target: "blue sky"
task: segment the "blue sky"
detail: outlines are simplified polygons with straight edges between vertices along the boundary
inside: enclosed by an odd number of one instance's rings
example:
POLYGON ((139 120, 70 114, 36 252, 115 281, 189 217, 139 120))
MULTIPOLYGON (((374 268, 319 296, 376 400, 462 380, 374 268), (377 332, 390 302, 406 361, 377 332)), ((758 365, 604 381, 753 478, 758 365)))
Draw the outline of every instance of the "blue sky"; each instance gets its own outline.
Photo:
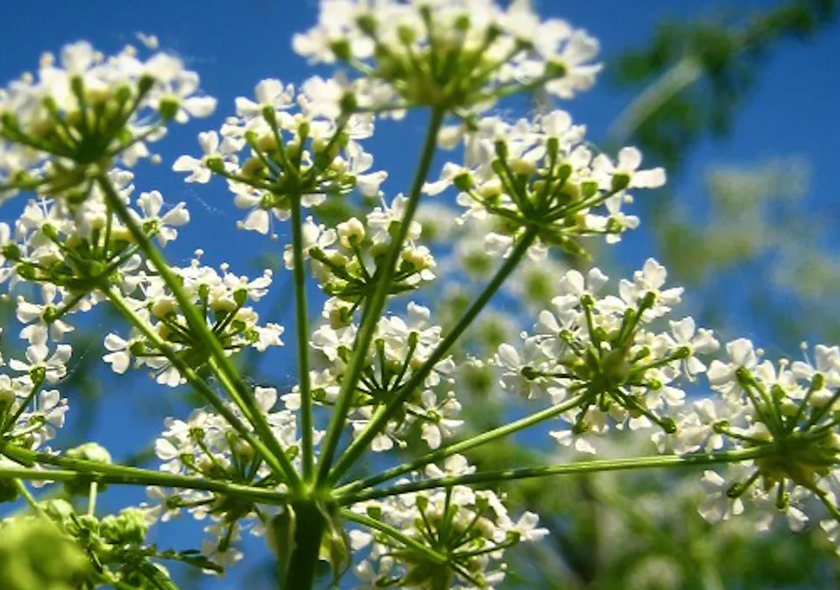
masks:
MULTIPOLYGON (((170 202, 186 201, 194 219, 170 256, 183 264, 194 248, 203 247, 211 265, 225 260, 242 265, 263 248, 276 247, 261 236, 235 232, 234 221, 239 217, 222 182, 207 186, 185 185, 169 168, 178 154, 197 154, 196 133, 216 127, 232 109, 235 96, 252 94, 253 87, 261 78, 276 77, 295 84, 315 72, 290 50, 291 35, 310 26, 316 18, 316 0, 167 1, 119 2, 96 0, 46 3, 0 0, 0 13, 6 26, 0 42, 0 85, 36 66, 41 51, 58 51, 64 43, 86 38, 105 53, 135 42, 135 32, 157 33, 163 49, 174 51, 202 76, 203 91, 220 99, 215 117, 172 129, 167 140, 157 145, 165 163, 158 167, 138 168, 139 190, 159 189, 170 202)), ((750 164, 771 156, 806 156, 812 164, 812 201, 835 217, 840 198, 840 175, 837 170, 840 124, 837 108, 840 103, 840 26, 834 25, 816 36, 807 46, 788 41, 770 54, 759 75, 756 90, 737 116, 729 138, 699 145, 674 185, 682 198, 690 199, 703 192, 703 171, 713 164, 750 164)), ((601 0, 581 1, 538 0, 534 3, 545 15, 562 16, 602 40, 604 60, 648 39, 657 22, 667 18, 684 22, 727 5, 717 2, 654 0, 627 2, 601 0)), ((418 150, 410 139, 422 134, 421 122, 411 117, 403 126, 383 125, 374 139, 365 145, 390 174, 384 189, 390 196, 406 188, 418 150)), ((603 83, 564 107, 589 127, 592 139, 603 138, 608 126, 633 96, 616 92, 603 83)), ((113 399, 101 411, 104 424, 96 435, 125 452, 135 445, 124 437, 125 422, 136 407, 122 399, 113 399)), ((627 241, 620 257, 629 265, 636 265, 652 254, 649 240, 627 241)), ((119 396, 145 396, 165 394, 141 378, 127 386, 121 381, 119 396)), ((778 2, 751 0, 731 1, 740 11, 772 7, 778 2)), ((218 583, 219 588, 236 587, 231 579, 218 583)))

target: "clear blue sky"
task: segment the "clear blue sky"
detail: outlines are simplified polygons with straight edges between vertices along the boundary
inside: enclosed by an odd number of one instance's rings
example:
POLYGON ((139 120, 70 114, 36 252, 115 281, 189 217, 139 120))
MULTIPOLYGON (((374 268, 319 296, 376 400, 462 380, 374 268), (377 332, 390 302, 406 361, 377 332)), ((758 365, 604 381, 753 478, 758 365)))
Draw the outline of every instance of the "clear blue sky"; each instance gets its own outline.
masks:
MULTIPOLYGON (((290 48, 291 34, 305 29, 315 21, 316 0, 167 1, 153 0, 126 2, 95 0, 36 2, 0 0, 0 18, 5 26, 0 41, 0 85, 34 67, 42 50, 58 51, 64 43, 86 38, 105 53, 135 42, 135 32, 157 33, 162 47, 175 52, 201 74, 204 91, 220 99, 216 116, 171 130, 170 137, 158 146, 165 163, 157 168, 138 168, 138 189, 160 189, 169 202, 187 201, 194 219, 170 256, 183 263, 196 246, 207 250, 206 262, 214 264, 226 259, 241 271, 255 252, 272 245, 261 236, 235 232, 232 201, 221 182, 206 186, 187 185, 169 169, 177 155, 199 152, 195 137, 199 131, 215 128, 232 109, 236 95, 251 95, 255 83, 268 76, 295 83, 314 73, 290 48)), ((773 155, 805 155, 813 165, 812 187, 815 201, 834 217, 840 200, 840 175, 838 171, 840 120, 836 110, 840 104, 840 27, 834 25, 803 46, 789 41, 771 54, 759 75, 757 88, 737 117, 730 137, 720 142, 700 144, 680 178, 674 179, 681 194, 688 196, 702 192, 702 171, 714 163, 748 164, 773 155)), ((728 4, 719 2, 659 0, 594 0, 586 1, 534 0, 544 14, 562 16, 601 39, 605 59, 648 40, 656 22, 666 18, 684 21, 728 4)), ((99 416, 105 424, 96 435, 122 452, 137 446, 124 436, 127 422, 141 424, 136 402, 128 403, 124 396, 158 397, 167 393, 142 379, 127 381, 106 380, 107 385, 120 385, 99 416)), ((411 118, 405 127, 384 126, 368 147, 391 176, 383 188, 390 195, 405 189, 417 151, 409 139, 422 131, 411 118)), ((599 138, 632 96, 620 95, 603 83, 565 107, 589 127, 592 138, 599 138)), ((647 251, 644 239, 621 256, 632 265, 655 253, 647 251)), ((776 1, 730 0, 738 10, 776 6, 776 1)), ((236 588, 235 576, 213 586, 220 588, 236 588)), ((142 428, 150 436, 155 428, 142 428)), ((0 211, 0 220, 10 214, 0 211)), ((77 404, 71 411, 83 411, 77 404)))

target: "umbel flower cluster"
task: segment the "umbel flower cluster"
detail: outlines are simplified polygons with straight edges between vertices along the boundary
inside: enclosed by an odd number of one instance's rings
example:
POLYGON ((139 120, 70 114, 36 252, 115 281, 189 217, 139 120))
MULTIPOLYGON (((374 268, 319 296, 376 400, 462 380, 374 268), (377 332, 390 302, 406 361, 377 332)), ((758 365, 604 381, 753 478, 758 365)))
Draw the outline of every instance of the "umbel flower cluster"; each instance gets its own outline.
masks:
POLYGON ((0 520, 0 586, 6 590, 97 588, 177 589, 164 563, 174 560, 218 575, 244 557, 238 545, 244 533, 265 537, 277 560, 281 589, 312 589, 319 560, 328 562, 336 585, 347 574, 359 588, 480 589, 501 587, 508 552, 548 534, 527 506, 510 505, 499 484, 514 480, 608 470, 695 467, 707 497, 697 510, 711 522, 746 514, 764 531, 780 516, 795 530, 816 525, 840 545, 840 348, 818 345, 798 360, 768 360, 746 339, 720 344, 712 333, 678 311, 683 292, 654 259, 613 287, 598 268, 561 272, 547 283, 554 299, 531 319, 532 328, 482 358, 462 338, 530 259, 554 269, 563 255, 584 256, 593 242, 615 243, 641 222, 627 211, 638 192, 665 184, 662 168, 645 169, 638 149, 599 154, 564 110, 511 122, 496 107, 509 96, 541 89, 559 99, 571 99, 595 83, 598 42, 563 20, 543 20, 522 1, 500 6, 491 0, 323 0, 317 25, 291 40, 296 52, 313 63, 335 65, 332 78, 313 77, 296 86, 273 79, 258 81, 252 97, 239 97, 219 129, 199 133, 197 151, 167 163, 189 183, 224 183, 242 216, 235 228, 266 235, 265 248, 282 256, 293 299, 291 339, 297 366, 293 384, 255 382, 238 361, 283 346, 284 327, 268 320, 264 302, 275 290, 272 270, 253 277, 202 264, 203 250, 182 267, 167 260, 162 251, 187 232, 189 209, 134 177, 138 161, 161 161, 149 148, 177 123, 213 115, 217 101, 201 93, 199 78, 174 55, 127 49, 107 57, 83 41, 67 46, 0 91, 0 276, 19 324, 3 334, 20 344, 2 362, 0 377, 0 501, 19 510, 0 520), (66 335, 89 327, 85 315, 108 308, 99 354, 117 383, 133 374, 150 375, 160 387, 147 395, 169 398, 188 392, 196 407, 167 419, 153 445, 159 468, 121 466, 97 443, 61 450, 50 446, 70 410, 65 389, 74 358, 66 335), (438 319, 433 288, 441 273, 424 230, 441 230, 417 213, 421 203, 461 209, 452 219, 481 239, 450 246, 456 256, 479 244, 494 270, 452 323, 438 319), (470 450, 538 425, 537 434, 586 456, 616 429, 648 432, 652 442, 649 456, 481 470, 468 459, 470 450), (374 164, 375 128, 412 110, 425 112, 428 124, 414 180, 399 193, 374 164), (523 418, 471 435, 461 414, 469 400, 461 379, 464 369, 494 370, 500 393, 532 409, 523 418), (205 536, 189 548, 161 548, 147 540, 148 529, 185 514, 204 523, 205 536), (97 509, 98 494, 122 484, 147 487, 148 501, 112 515, 97 509), (438 171, 432 166, 439 148, 460 151, 438 171), (325 213, 339 202, 352 211, 339 220, 325 213))

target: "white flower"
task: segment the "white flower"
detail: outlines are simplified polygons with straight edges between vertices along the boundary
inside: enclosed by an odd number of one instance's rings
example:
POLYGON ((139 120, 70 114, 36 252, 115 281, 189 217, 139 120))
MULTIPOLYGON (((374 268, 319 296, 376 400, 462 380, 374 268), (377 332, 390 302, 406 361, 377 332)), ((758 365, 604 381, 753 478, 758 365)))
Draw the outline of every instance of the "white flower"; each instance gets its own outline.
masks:
POLYGON ((38 345, 30 345, 26 350, 27 363, 14 359, 9 360, 9 367, 16 371, 31 374, 42 371, 47 382, 55 384, 67 374, 66 364, 69 360, 72 352, 71 346, 66 344, 59 344, 51 355, 48 347, 42 343, 38 345))
POLYGON ((237 97, 235 101, 237 113, 240 117, 249 118, 262 117, 262 110, 265 106, 276 110, 283 110, 291 108, 294 104, 294 86, 290 84, 284 86, 280 80, 274 79, 264 79, 257 84, 255 88, 256 102, 244 97, 237 97))
MULTIPOLYGON (((329 228, 322 224, 316 224, 312 217, 307 217, 304 222, 301 229, 303 241, 302 248, 304 258, 308 258, 311 248, 317 248, 328 253, 331 246, 336 243, 338 236, 335 229, 329 228)), ((293 246, 290 244, 285 247, 283 256, 285 267, 291 271, 294 267, 294 253, 293 246)))
POLYGON ((130 210, 146 228, 150 228, 156 230, 156 237, 161 246, 165 246, 168 242, 177 238, 178 232, 176 228, 184 225, 189 222, 190 216, 184 202, 180 202, 162 216, 160 215, 163 205, 163 197, 159 191, 141 193, 137 200, 137 204, 145 216, 141 218, 134 210, 130 210))
POLYGON ((620 182, 622 188, 658 188, 664 185, 666 181, 665 169, 659 167, 649 170, 638 170, 642 161, 642 154, 638 149, 631 147, 625 147, 619 151, 617 163, 613 164, 607 155, 602 154, 597 156, 593 162, 593 171, 602 189, 607 190, 614 188, 616 182, 620 182))
POLYGON ((750 340, 742 338, 727 343, 726 349, 729 360, 728 364, 718 360, 712 362, 707 372, 707 376, 712 387, 727 397, 733 397, 739 394, 742 390, 736 375, 738 369, 743 368, 749 371, 754 370, 758 365, 758 357, 750 340))
POLYGON ((729 486, 724 478, 714 471, 706 470, 700 481, 708 497, 698 509, 699 514, 710 523, 715 523, 727 520, 733 516, 737 516, 743 513, 744 509, 743 503, 740 498, 731 499, 727 493, 729 486))
POLYGON ((219 134, 215 131, 198 133, 198 141, 203 153, 202 159, 197 159, 188 155, 182 155, 174 163, 172 169, 177 172, 189 172, 190 174, 184 181, 204 184, 209 182, 213 172, 207 167, 207 162, 215 159, 221 161, 226 156, 237 150, 235 143, 226 137, 220 143, 219 134))
POLYGON ((624 279, 620 282, 619 291, 622 300, 629 305, 636 305, 645 297, 651 295, 655 298, 651 307, 645 311, 644 318, 654 318, 666 314, 673 305, 680 302, 684 290, 681 286, 662 290, 667 278, 667 269, 652 258, 648 258, 642 269, 634 273, 632 282, 624 279))
POLYGON ((133 341, 128 341, 113 333, 109 333, 104 340, 104 345, 108 353, 102 357, 105 362, 109 364, 114 372, 120 374, 125 373, 130 364, 131 359, 130 348, 133 341))

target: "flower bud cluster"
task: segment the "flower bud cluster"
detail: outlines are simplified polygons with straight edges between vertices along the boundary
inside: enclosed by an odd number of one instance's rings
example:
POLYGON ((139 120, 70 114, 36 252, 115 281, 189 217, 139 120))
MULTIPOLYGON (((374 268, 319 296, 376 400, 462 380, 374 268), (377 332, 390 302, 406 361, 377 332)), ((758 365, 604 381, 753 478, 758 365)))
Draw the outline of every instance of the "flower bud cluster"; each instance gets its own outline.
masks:
POLYGON ((38 503, 39 516, 19 516, 0 521, 0 583, 5 590, 30 590, 36 588, 48 590, 70 590, 83 587, 99 587, 103 584, 136 588, 156 588, 172 586, 166 569, 159 564, 159 560, 178 561, 208 571, 220 571, 218 566, 196 552, 179 552, 172 550, 162 550, 145 542, 150 523, 148 511, 136 508, 126 508, 117 513, 100 518, 90 513, 79 513, 70 502, 62 498, 38 503))

